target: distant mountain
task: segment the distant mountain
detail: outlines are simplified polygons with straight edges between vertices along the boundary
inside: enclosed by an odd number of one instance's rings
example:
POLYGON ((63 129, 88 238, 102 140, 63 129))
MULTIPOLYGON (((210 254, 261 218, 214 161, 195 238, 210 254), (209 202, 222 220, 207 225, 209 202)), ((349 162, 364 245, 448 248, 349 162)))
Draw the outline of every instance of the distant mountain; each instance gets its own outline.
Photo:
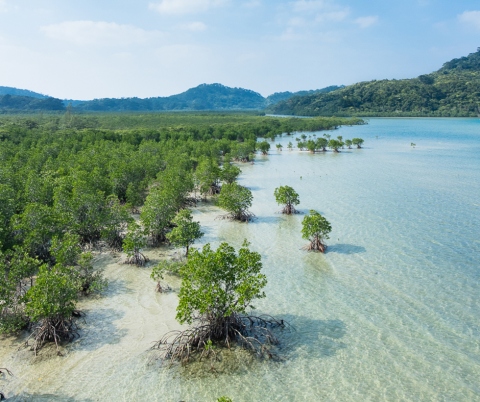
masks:
POLYGON ((265 98, 258 93, 251 90, 240 88, 232 88, 216 83, 214 84, 203 84, 179 94, 166 97, 156 97, 144 99, 136 98, 128 98, 116 99, 108 98, 89 101, 72 103, 75 109, 85 111, 159 111, 182 110, 262 110, 267 106, 284 99, 301 94, 327 92, 342 87, 334 86, 314 91, 286 92, 276 93, 265 98))
POLYGON ((65 107, 62 100, 50 97, 41 98, 28 96, 19 96, 7 94, 0 96, 0 113, 12 113, 48 111, 64 111, 65 107))
POLYGON ((480 47, 476 53, 472 53, 467 56, 447 62, 438 71, 411 79, 397 80, 386 80, 362 82, 324 94, 316 94, 304 96, 297 96, 268 107, 267 112, 277 114, 315 116, 417 116, 475 116, 480 115, 480 47))
POLYGON ((277 103, 281 101, 289 99, 296 96, 303 96, 316 94, 321 93, 326 93, 331 92, 335 90, 340 89, 345 87, 344 85, 338 86, 334 85, 330 86, 320 89, 314 90, 307 90, 295 92, 288 92, 290 91, 282 92, 277 92, 271 95, 266 98, 266 107, 277 103))
POLYGON ((95 99, 90 101, 70 100, 61 100, 26 90, 8 87, 0 87, 0 112, 6 113, 51 110, 64 110, 69 104, 75 111, 84 112, 112 112, 135 111, 170 111, 193 110, 262 110, 267 106, 294 96, 325 93, 344 87, 342 86, 332 86, 317 90, 293 92, 280 92, 273 94, 266 98, 254 91, 241 88, 232 88, 217 83, 215 84, 203 84, 179 94, 166 97, 155 97, 142 99, 137 97, 127 98, 111 98, 95 99))
POLYGON ((250 90, 239 88, 232 88, 219 84, 203 84, 179 94, 167 97, 157 97, 144 99, 136 98, 127 98, 115 99, 109 98, 86 101, 76 105, 75 109, 85 111, 158 111, 181 110, 221 110, 244 109, 263 109, 265 104, 265 99, 258 93, 250 90))
POLYGON ((49 98, 48 97, 48 96, 28 90, 24 89, 20 89, 12 87, 0 86, 0 96, 4 95, 25 96, 41 99, 49 98))

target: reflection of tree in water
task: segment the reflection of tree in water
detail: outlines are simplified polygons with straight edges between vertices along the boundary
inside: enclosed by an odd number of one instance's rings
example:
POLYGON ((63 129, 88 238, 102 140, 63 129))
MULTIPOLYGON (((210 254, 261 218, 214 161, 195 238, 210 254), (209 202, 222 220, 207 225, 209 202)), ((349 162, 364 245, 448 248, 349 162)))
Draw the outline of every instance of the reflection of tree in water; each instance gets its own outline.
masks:
POLYGON ((28 393, 22 393, 19 395, 8 398, 9 402, 41 402, 53 402, 57 401, 66 402, 94 402, 94 400, 90 398, 82 398, 80 399, 56 393, 57 394, 50 394, 28 393))
POLYGON ((346 326, 344 322, 340 320, 320 320, 303 317, 286 315, 284 319, 293 325, 296 330, 290 333, 285 332, 285 339, 282 340, 282 345, 285 345, 285 358, 288 360, 300 357, 310 358, 327 357, 333 356, 340 350, 346 348, 346 344, 339 340, 346 335, 346 326))
POLYGON ((366 252, 366 248, 362 246, 358 246, 350 244, 334 244, 329 246, 328 252, 333 252, 343 254, 348 254, 346 255, 361 253, 366 252))

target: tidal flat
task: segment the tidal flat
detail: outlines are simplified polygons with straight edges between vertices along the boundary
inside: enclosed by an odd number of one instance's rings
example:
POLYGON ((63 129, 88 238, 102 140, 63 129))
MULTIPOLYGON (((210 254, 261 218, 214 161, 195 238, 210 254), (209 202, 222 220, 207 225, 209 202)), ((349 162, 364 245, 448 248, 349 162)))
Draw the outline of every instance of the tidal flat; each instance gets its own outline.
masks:
MULTIPOLYGON (((480 334, 478 329, 480 282, 480 242, 478 238, 480 223, 480 119, 370 119, 368 125, 340 128, 331 134, 365 138, 364 148, 314 154, 287 150, 287 143, 299 135, 277 137, 284 150, 271 149, 267 156, 257 156, 254 165, 243 164, 239 183, 251 189, 254 197, 252 209, 257 218, 248 224, 215 219, 222 212, 212 204, 201 203, 192 210, 206 235, 195 246, 210 243, 216 248, 223 240, 238 248, 246 238, 262 256, 263 270, 267 277, 266 298, 254 303, 259 313, 267 313, 290 322, 296 329, 282 336, 283 362, 248 360, 245 364, 232 358, 226 369, 202 374, 178 367, 169 368, 148 348, 165 333, 181 327, 175 320, 176 292, 155 294, 155 283, 149 278, 151 265, 141 268, 122 264, 123 255, 97 254, 95 263, 105 267, 109 285, 104 293, 79 305, 86 314, 79 339, 64 348, 64 357, 44 351, 37 357, 21 347, 21 339, 9 337, 0 341, 0 359, 15 375, 2 381, 2 390, 11 401, 103 401, 107 400, 212 401, 225 394, 235 401, 282 401, 311 400, 342 401, 426 401, 437 400, 480 401, 480 334), (302 251, 301 219, 311 209, 317 209, 333 226, 326 255, 302 251), (300 215, 282 216, 272 194, 274 189, 282 184, 292 186, 300 195, 300 215)), ((147 250, 152 262, 174 251, 170 249, 147 250)), ((179 280, 170 276, 166 281, 178 290, 179 280)))

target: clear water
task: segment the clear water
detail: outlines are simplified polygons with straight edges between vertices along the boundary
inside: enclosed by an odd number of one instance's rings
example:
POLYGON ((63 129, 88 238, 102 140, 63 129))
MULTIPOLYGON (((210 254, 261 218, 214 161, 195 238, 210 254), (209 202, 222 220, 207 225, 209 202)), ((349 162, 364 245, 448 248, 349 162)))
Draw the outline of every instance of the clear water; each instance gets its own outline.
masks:
MULTIPOLYGON (((15 352, 20 340, 12 338, 0 340, 0 366, 8 366, 16 376, 0 382, 1 389, 14 400, 60 400, 83 401, 127 400, 170 401, 212 401, 224 394, 236 401, 480 401, 480 135, 480 119, 371 119, 368 125, 341 128, 330 134, 365 138, 365 149, 343 150, 340 154, 287 151, 286 146, 296 135, 280 137, 284 151, 272 150, 268 156, 258 157, 254 165, 244 165, 240 182, 253 190, 255 221, 247 225, 214 219, 220 212, 213 206, 200 206, 194 211, 206 234, 201 243, 227 241, 237 248, 246 237, 261 254, 268 281, 266 298, 255 303, 258 310, 288 320, 297 330, 283 335, 285 361, 239 363, 232 357, 229 368, 218 365, 219 373, 165 368, 147 348, 166 331, 179 327, 173 320, 176 294, 155 294, 148 270, 118 264, 118 259, 103 255, 102 263, 112 281, 106 296, 83 303, 88 316, 81 338, 67 349, 65 357, 44 355, 35 358, 26 350, 15 352), (291 185, 300 195, 302 213, 315 208, 331 222, 333 228, 325 255, 304 252, 300 231, 303 215, 281 216, 272 193, 278 185, 291 185)), ((159 250, 153 250, 151 256, 159 259, 159 250)))

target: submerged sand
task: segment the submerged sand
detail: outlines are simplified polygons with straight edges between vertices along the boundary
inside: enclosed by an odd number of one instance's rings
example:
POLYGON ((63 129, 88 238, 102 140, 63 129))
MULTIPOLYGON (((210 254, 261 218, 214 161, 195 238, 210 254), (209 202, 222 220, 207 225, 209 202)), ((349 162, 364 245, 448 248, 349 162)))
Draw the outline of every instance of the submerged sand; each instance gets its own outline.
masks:
POLYGON ((125 259, 125 254, 106 252, 96 253, 94 263, 96 267, 105 269, 104 275, 108 281, 108 288, 101 294, 81 299, 78 307, 86 316, 79 320, 80 335, 73 343, 65 345, 60 349, 63 356, 57 356, 54 345, 45 346, 36 357, 29 348, 22 346, 28 334, 24 333, 17 337, 12 336, 0 338, 0 367, 8 367, 15 376, 6 378, 0 383, 0 388, 7 397, 25 398, 34 400, 56 396, 60 399, 65 390, 58 395, 55 391, 68 384, 68 394, 72 396, 84 394, 91 383, 108 377, 123 366, 127 367, 132 359, 142 358, 147 364, 156 358, 155 352, 148 352, 153 343, 161 338, 167 332, 182 328, 175 319, 178 300, 176 291, 180 284, 179 278, 173 276, 165 279, 174 290, 166 293, 155 293, 155 283, 150 277, 151 269, 160 259, 169 258, 175 255, 174 249, 161 248, 144 251, 150 260, 146 267, 138 267, 122 263, 125 259))

